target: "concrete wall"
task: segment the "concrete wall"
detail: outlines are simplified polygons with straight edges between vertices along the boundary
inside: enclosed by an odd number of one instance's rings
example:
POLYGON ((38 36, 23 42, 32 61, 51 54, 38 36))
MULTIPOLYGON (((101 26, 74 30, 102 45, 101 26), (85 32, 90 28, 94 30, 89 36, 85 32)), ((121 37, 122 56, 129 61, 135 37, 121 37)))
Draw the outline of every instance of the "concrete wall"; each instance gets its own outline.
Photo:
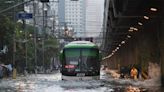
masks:
POLYGON ((163 85, 164 85, 164 19, 162 18, 164 14, 164 12, 163 3, 162 3, 160 12, 159 13, 159 18, 154 19, 150 19, 150 21, 146 21, 143 25, 139 31, 132 33, 132 38, 128 39, 126 43, 120 47, 120 48, 112 57, 105 60, 106 64, 111 68, 117 69, 119 65, 120 66, 126 66, 133 65, 135 64, 140 66, 142 70, 142 71, 147 72, 150 70, 150 64, 156 64, 161 67, 160 74, 161 72, 161 77, 163 85), (162 19, 159 19, 160 18, 162 19))
POLYGON ((157 30, 155 29, 149 30, 151 29, 145 29, 143 30, 145 31, 141 30, 132 34, 132 37, 127 40, 126 39, 126 43, 122 45, 118 51, 110 58, 106 60, 109 67, 109 68, 113 68, 115 69, 119 67, 117 66, 131 66, 136 65, 140 66, 143 71, 147 72, 148 70, 149 62, 154 62, 158 64, 160 63, 158 53, 159 49, 158 47, 157 30))
POLYGON ((160 45, 159 43, 160 50, 160 54, 161 68, 161 78, 162 86, 164 86, 164 26, 163 27, 162 25, 164 25, 164 20, 163 22, 162 20, 161 27, 160 26, 161 29, 159 31, 159 39, 160 45))

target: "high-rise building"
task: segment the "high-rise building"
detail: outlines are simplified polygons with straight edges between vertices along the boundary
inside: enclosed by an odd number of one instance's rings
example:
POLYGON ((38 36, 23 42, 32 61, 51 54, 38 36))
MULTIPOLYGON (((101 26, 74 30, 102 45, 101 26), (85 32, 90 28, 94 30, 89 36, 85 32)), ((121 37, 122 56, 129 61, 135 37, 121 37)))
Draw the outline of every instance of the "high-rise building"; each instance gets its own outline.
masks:
POLYGON ((59 23, 64 25, 65 26, 70 27, 72 28, 74 32, 74 36, 77 37, 84 37, 85 33, 85 18, 86 20, 85 16, 86 10, 85 4, 86 6, 86 0, 60 0, 59 5, 59 23))
POLYGON ((62 25, 65 21, 65 0, 61 0, 57 3, 59 3, 58 6, 58 14, 59 16, 58 15, 59 19, 59 24, 62 25))
POLYGON ((99 35, 102 29, 103 14, 104 2, 104 0, 86 0, 86 36, 89 37, 94 37, 99 35))

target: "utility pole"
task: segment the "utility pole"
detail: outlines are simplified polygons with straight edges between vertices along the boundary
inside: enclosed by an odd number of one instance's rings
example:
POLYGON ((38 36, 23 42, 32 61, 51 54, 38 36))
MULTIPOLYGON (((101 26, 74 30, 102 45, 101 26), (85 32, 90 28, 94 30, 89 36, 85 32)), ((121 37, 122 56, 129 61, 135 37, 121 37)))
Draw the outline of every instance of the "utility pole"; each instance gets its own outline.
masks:
MULTIPOLYGON (((16 79, 16 65, 15 61, 16 51, 16 47, 15 34, 15 24, 14 26, 13 39, 13 63, 12 61, 13 65, 13 76, 12 74, 13 79, 16 79)), ((15 19, 16 12, 15 14, 16 10, 14 6, 13 11, 14 24, 15 22, 16 24, 16 17, 15 19)), ((14 0, 14 4, 15 4, 15 0, 14 0)))
MULTIPOLYGON (((12 61, 14 68, 15 66, 15 58, 16 48, 15 35, 15 24, 14 26, 13 39, 13 63, 12 61)), ((15 15, 15 9, 14 7, 13 13, 14 17, 13 15, 14 20, 14 24, 16 22, 15 15)))
POLYGON ((45 15, 44 12, 45 14, 44 10, 45 12, 44 8, 44 6, 45 8, 44 3, 42 3, 42 7, 43 19, 43 26, 42 31, 43 29, 42 33, 42 37, 43 35, 42 40, 42 47, 43 59, 43 71, 45 71, 44 67, 45 69, 44 64, 44 45, 45 33, 45 22, 44 24, 45 20, 45 17, 44 19, 45 15))
POLYGON ((55 14, 52 21, 53 22, 52 26, 53 34, 54 36, 55 32, 55 14))
POLYGON ((26 20, 23 21, 25 21, 24 25, 25 31, 25 42, 26 40, 25 45, 25 57, 26 67, 27 69, 27 33, 26 24, 26 20))
MULTIPOLYGON (((33 18, 34 26, 33 24, 34 28, 34 42, 35 48, 34 46, 35 50, 35 67, 36 69, 37 67, 37 41, 36 43, 37 36, 36 38, 37 34, 36 25, 35 27, 36 23, 36 17, 35 19, 36 13, 36 3, 37 2, 33 1, 33 18)), ((35 72, 36 73, 37 72, 35 68, 35 72)))
POLYGON ((52 21, 51 30, 52 33, 54 37, 55 35, 55 33, 56 29, 55 31, 56 26, 55 28, 56 24, 55 13, 54 11, 54 15, 49 19, 52 21))

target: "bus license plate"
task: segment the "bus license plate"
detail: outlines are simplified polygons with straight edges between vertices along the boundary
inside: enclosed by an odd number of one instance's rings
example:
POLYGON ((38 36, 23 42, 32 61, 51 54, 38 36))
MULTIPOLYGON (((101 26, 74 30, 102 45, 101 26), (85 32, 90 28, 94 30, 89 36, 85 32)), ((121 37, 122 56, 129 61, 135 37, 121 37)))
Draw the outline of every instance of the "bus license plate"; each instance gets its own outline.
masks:
POLYGON ((85 73, 77 73, 78 78, 79 77, 81 77, 85 76, 85 73))

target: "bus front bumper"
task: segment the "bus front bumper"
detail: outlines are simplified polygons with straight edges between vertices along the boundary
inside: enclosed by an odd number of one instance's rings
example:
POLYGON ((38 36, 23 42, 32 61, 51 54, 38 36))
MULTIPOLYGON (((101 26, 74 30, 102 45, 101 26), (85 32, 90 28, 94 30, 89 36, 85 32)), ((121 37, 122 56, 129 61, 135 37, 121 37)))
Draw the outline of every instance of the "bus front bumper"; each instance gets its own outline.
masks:
POLYGON ((99 80, 100 78, 100 76, 86 76, 82 77, 74 76, 68 76, 62 75, 62 80, 99 80))

